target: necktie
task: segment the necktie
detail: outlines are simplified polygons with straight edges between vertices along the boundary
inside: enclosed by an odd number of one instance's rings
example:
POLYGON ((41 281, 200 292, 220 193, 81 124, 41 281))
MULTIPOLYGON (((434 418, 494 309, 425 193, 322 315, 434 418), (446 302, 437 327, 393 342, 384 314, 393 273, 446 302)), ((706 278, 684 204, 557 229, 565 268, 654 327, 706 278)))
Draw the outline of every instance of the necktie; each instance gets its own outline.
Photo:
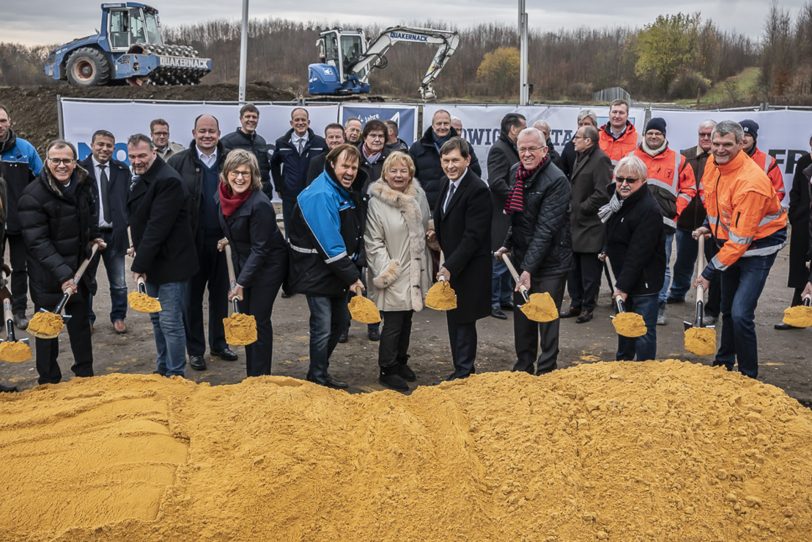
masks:
POLYGON ((456 189, 456 186, 452 183, 446 200, 443 209, 443 211, 444 215, 447 211, 447 209, 449 204, 452 199, 456 189))
POLYGON ((107 164, 99 164, 100 173, 100 180, 99 178, 102 204, 103 221, 108 224, 111 224, 110 215, 109 190, 109 179, 106 173, 107 164))
POLYGON ((304 146, 304 142, 303 138, 300 138, 297 143, 298 154, 301 155, 303 151, 304 146))

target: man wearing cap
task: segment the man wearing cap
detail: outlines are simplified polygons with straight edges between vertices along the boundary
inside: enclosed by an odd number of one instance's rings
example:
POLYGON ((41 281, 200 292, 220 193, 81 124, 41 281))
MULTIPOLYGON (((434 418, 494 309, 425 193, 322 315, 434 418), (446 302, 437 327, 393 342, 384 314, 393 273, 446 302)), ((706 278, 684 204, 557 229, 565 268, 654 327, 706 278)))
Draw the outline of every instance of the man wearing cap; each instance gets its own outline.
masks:
POLYGON ((676 227, 676 221, 683 211, 697 194, 696 182, 692 168, 688 167, 685 157, 668 147, 666 136, 666 122, 662 117, 652 117, 647 124, 643 140, 633 154, 646 164, 648 171, 647 183, 651 192, 661 209, 666 232, 665 246, 666 252, 666 263, 664 283, 659 295, 659 305, 657 325, 666 325, 665 311, 667 296, 671 279, 670 262, 673 240, 676 227))
POLYGON ((740 124, 743 131, 743 151, 753 159, 756 163, 768 176, 776 192, 779 202, 783 202, 785 194, 785 188, 782 174, 775 158, 757 148, 757 143, 759 126, 758 123, 750 119, 745 119, 740 124))

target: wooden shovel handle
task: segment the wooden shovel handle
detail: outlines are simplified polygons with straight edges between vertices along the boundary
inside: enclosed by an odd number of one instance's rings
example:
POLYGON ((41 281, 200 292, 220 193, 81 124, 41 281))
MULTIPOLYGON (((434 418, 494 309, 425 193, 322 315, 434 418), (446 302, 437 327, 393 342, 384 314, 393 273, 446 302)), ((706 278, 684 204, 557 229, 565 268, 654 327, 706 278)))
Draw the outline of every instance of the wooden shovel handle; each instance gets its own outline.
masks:
MULTIPOLYGON (((225 255, 228 272, 230 288, 233 289, 236 285, 236 280, 234 267, 232 259, 232 252, 230 244, 226 243, 224 249, 225 255)), ((242 296, 235 299, 242 300, 242 296)))
POLYGON ((96 254, 98 250, 98 245, 94 243, 91 249, 91 253, 89 257, 83 261, 77 270, 74 276, 74 282, 78 284, 82 276, 86 270, 90 263, 90 262, 96 254))
POLYGON ((515 282, 519 287, 522 297, 526 300, 528 299, 527 292, 527 288, 524 286, 519 284, 520 280, 519 274, 513 265, 507 253, 503 253, 501 256, 502 259, 509 271, 515 282))

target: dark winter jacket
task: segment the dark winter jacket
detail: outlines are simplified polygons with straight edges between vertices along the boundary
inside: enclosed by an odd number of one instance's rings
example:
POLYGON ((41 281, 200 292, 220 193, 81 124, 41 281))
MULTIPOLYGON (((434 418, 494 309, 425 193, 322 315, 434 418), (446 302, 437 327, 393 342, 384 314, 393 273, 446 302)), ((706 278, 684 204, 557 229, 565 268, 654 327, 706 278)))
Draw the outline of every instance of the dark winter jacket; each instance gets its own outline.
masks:
MULTIPOLYGON (((171 157, 166 163, 178 173, 184 185, 184 190, 188 197, 188 213, 190 226, 197 242, 201 242, 201 220, 200 216, 202 205, 204 165, 199 158, 196 144, 193 140, 189 147, 183 151, 171 157)), ((226 154, 222 140, 217 144, 217 170, 221 173, 226 154)), ((216 221, 216 217, 211 217, 216 221)))
POLYGON ((276 223, 276 213, 268 197, 262 191, 255 191, 233 214, 226 218, 221 213, 219 217, 222 229, 232 248, 232 259, 234 263, 237 283, 245 288, 270 284, 279 284, 287 273, 288 267, 288 247, 276 223))
MULTIPOLYGON (((126 206, 131 180, 131 173, 127 165, 120 161, 111 159, 108 163, 107 172, 109 184, 108 196, 110 207, 108 214, 113 226, 112 239, 109 247, 119 253, 124 253, 129 245, 127 230, 128 223, 126 206)), ((90 155, 78 164, 88 172, 88 179, 92 186, 92 193, 97 216, 100 212, 99 193, 98 182, 92 156, 90 155)))
POLYGON ((357 195, 343 188, 335 179, 335 174, 328 165, 324 172, 299 194, 293 213, 289 237, 291 262, 290 287, 294 292, 320 296, 338 297, 346 295, 349 286, 361 277, 360 269, 364 264, 363 217, 357 195))
POLYGON ((270 160, 268 150, 268 145, 265 139, 255 132, 251 134, 246 134, 239 127, 235 131, 221 138, 220 142, 223 147, 225 156, 232 150, 237 149, 243 149, 252 152, 256 157, 258 162, 263 190, 269 197, 272 193, 270 179, 270 160))
POLYGON ((548 154, 555 165, 561 160, 561 156, 555 147, 551 139, 547 139, 546 144, 548 148, 548 154))
POLYGON ((387 144, 385 147, 388 152, 392 152, 399 151, 409 153, 409 145, 402 139, 399 137, 395 143, 387 144))
POLYGON ((131 187, 128 202, 128 213, 133 243, 136 254, 131 267, 132 272, 147 274, 147 282, 159 285, 166 283, 187 281, 198 271, 198 259, 189 219, 188 197, 178 172, 157 157, 147 172, 136 179, 131 187))
POLYGON ((325 152, 311 158, 308 168, 305 184, 305 186, 309 186, 313 181, 323 173, 326 159, 328 152, 326 149, 325 152))
POLYGON ((812 156, 807 152, 796 164, 792 187, 790 191, 789 213, 788 217, 792 226, 790 233, 790 246, 788 286, 795 288, 803 288, 807 281, 808 272, 806 262, 808 260, 807 249, 810 242, 809 232, 810 224, 810 192, 812 188, 810 184, 810 177, 812 177, 812 156))
MULTIPOLYGON (((607 223, 607 242, 606 251, 615 274, 616 288, 631 295, 642 295, 658 293, 663 285, 665 269, 665 226, 662 221, 661 208, 651 193, 649 186, 645 184, 624 201, 620 210, 612 215, 607 223)), ((614 193, 614 187, 610 187, 610 195, 614 193)))
POLYGON ((519 162, 519 156, 514 142, 503 132, 491 148, 487 158, 488 184, 491 192, 493 209, 492 209, 491 232, 491 250, 496 252, 501 246, 507 233, 510 223, 510 219, 503 211, 510 188, 515 180, 510 175, 512 166, 519 162))
POLYGON ((572 173, 577 155, 574 145, 574 142, 571 138, 564 146, 559 158, 554 162, 569 179, 572 173))
POLYGON ((583 153, 577 161, 570 177, 572 186, 571 219, 572 251, 582 253, 599 253, 604 246, 605 238, 605 228, 598 215, 598 210, 609 201, 608 194, 608 186, 612 178, 612 167, 611 162, 598 146, 594 146, 583 153))
MULTIPOLYGON (((503 245, 511 250, 511 257, 519 273, 527 270, 533 278, 544 276, 554 276, 568 273, 572 264, 572 251, 569 212, 571 195, 570 181, 552 162, 548 162, 540 168, 525 182, 524 199, 524 212, 511 214, 511 225, 503 245)), ((518 163, 511 168, 511 176, 515 177, 518 163)))
MULTIPOLYGON (((90 241, 99 237, 97 216, 92 193, 92 185, 85 170, 77 165, 71 179, 71 188, 63 193, 58 183, 44 167, 39 177, 24 189, 18 203, 19 218, 26 249, 29 281, 33 302, 39 306, 52 306, 57 304, 62 296, 61 285, 74 276, 82 261, 90 255, 90 241)), ((95 288, 93 276, 85 275, 81 279, 91 293, 95 288)))
POLYGON ((33 146, 27 141, 16 136, 13 130, 9 130, 9 136, 5 142, 0 143, 0 177, 5 179, 6 184, 8 208, 7 206, 6 229, 7 234, 17 235, 21 232, 17 209, 18 200, 26 186, 38 176, 42 170, 43 163, 33 146))
MULTIPOLYGON (((415 175, 419 180, 426 194, 430 207, 434 210, 442 190, 444 173, 441 166, 439 151, 433 137, 433 131, 430 125, 420 140, 415 142, 410 148, 409 152, 415 164, 415 175)), ((471 158, 470 169, 478 176, 482 175, 481 166, 471 146, 471 158)), ((458 136, 456 130, 452 127, 449 134, 449 138, 458 136)))
POLYGON ((283 200, 294 201, 306 185, 306 179, 310 160, 327 150, 326 140, 314 133, 312 129, 308 129, 308 138, 301 155, 290 140, 294 132, 291 128, 281 137, 276 140, 274 152, 270 162, 271 173, 275 190, 283 200))
POLYGON ((362 194, 367 194, 369 185, 382 177, 384 162, 390 153, 388 149, 384 148, 378 160, 373 164, 369 163, 366 158, 362 149, 363 143, 359 143, 358 149, 361 156, 361 160, 359 166, 359 173, 363 171, 363 175, 358 175, 353 185, 352 189, 358 191, 362 194))
MULTIPOLYGON (((677 227, 686 230, 692 231, 703 225, 706 215, 704 205, 700 197, 694 197, 677 219, 677 227)), ((679 153, 685 156, 687 164, 691 166, 696 181, 698 191, 709 154, 704 152, 698 155, 698 146, 680 151, 679 153)))

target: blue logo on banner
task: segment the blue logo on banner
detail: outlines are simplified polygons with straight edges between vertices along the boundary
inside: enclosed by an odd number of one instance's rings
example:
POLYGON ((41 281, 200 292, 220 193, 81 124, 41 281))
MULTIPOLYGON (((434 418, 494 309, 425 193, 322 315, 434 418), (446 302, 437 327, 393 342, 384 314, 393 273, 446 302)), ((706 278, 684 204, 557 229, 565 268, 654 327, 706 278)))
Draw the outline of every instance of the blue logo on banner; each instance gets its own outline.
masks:
POLYGON ((342 117, 341 121, 344 125, 347 119, 354 118, 360 119, 363 124, 373 119, 384 121, 392 120, 398 124, 399 130, 399 137, 410 146, 414 141, 416 115, 415 108, 411 107, 397 108, 383 108, 375 106, 345 106, 342 106, 342 117))
MULTIPOLYGON (((120 161, 128 165, 129 165, 126 142, 117 142, 114 147, 112 158, 120 161)), ((92 154, 91 148, 88 143, 81 141, 77 145, 77 150, 80 162, 92 154)))

